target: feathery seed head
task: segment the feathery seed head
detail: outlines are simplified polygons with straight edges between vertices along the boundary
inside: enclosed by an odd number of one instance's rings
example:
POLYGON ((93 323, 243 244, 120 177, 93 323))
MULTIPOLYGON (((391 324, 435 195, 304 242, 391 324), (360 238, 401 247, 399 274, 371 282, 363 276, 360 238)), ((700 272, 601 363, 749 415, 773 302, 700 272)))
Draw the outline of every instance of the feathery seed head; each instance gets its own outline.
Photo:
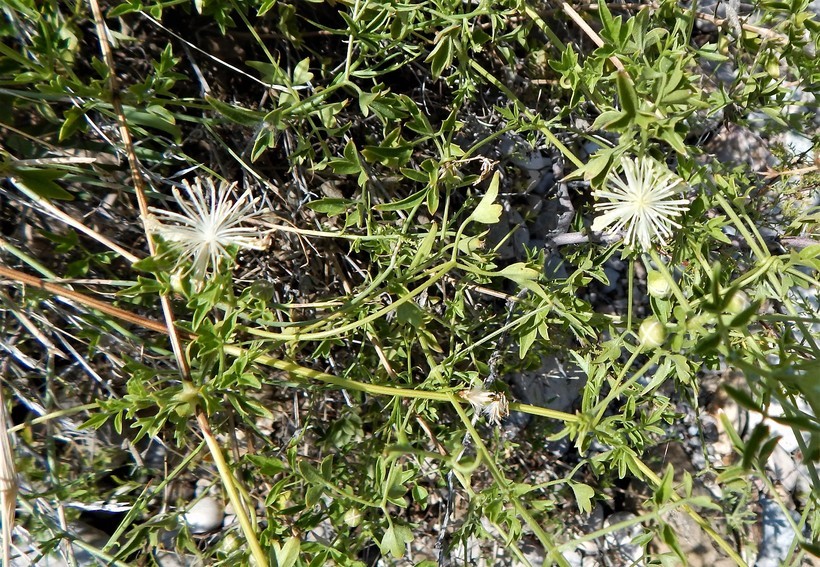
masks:
POLYGON ((264 250, 267 246, 267 239, 261 237, 259 228, 243 224, 258 216, 262 212, 255 209, 258 199, 253 199, 249 190, 233 201, 229 198, 236 184, 219 183, 218 188, 212 179, 196 177, 193 184, 182 181, 187 197, 183 196, 177 188, 173 188, 173 193, 181 211, 180 213, 150 207, 151 215, 146 221, 147 230, 160 236, 178 255, 179 265, 190 260, 191 266, 187 272, 195 281, 203 282, 210 273, 217 271, 221 260, 231 258, 231 248, 264 250))
POLYGON ((489 423, 495 425, 499 425, 502 419, 509 414, 509 404, 505 395, 501 392, 488 391, 479 387, 459 392, 459 396, 466 401, 470 403, 476 412, 484 413, 489 423))

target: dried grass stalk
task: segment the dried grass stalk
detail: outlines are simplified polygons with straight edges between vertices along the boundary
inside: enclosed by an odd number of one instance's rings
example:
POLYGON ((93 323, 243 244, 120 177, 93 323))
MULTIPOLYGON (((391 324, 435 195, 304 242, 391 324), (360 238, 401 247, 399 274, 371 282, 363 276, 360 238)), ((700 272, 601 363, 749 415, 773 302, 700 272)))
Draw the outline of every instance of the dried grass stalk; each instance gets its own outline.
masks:
POLYGON ((2 387, 0 387, 0 517, 2 521, 3 567, 10 567, 10 552, 15 518, 16 500, 18 489, 17 473, 7 423, 8 419, 2 387))

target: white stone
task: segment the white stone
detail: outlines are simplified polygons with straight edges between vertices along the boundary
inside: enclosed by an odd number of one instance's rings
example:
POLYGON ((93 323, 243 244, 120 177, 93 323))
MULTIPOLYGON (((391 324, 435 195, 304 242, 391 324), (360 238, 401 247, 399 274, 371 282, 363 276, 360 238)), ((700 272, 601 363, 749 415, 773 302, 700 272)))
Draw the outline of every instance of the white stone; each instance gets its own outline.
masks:
POLYGON ((798 466, 791 454, 782 447, 777 445, 767 461, 767 468, 771 473, 773 480, 780 482, 784 489, 789 492, 793 491, 796 485, 799 474, 798 466))
MULTIPOLYGON (((640 523, 636 523, 628 527, 615 531, 609 533, 604 536, 604 543, 607 550, 619 553, 621 557, 633 563, 637 563, 642 555, 642 551, 640 547, 630 542, 641 533, 641 527, 640 523)), ((608 517, 604 523, 604 528, 635 518, 635 514, 628 512, 616 512, 608 517)))
POLYGON ((211 496, 205 496, 194 503, 183 516, 183 520, 193 534, 198 534, 210 532, 222 526, 224 514, 224 507, 221 501, 211 496))
POLYGON ((762 510, 762 522, 763 528, 762 539, 760 543, 760 553, 754 567, 779 567, 788 556, 790 547, 794 539, 795 534, 784 512, 773 500, 766 498, 761 498, 760 503, 762 510))

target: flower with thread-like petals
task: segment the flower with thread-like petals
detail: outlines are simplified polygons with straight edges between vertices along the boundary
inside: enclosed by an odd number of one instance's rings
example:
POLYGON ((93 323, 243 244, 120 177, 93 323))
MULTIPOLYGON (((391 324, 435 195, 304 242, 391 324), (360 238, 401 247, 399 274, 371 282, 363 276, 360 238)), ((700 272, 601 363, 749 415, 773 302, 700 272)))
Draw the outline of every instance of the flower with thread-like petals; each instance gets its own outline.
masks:
POLYGON ((177 187, 172 189, 181 213, 150 207, 151 214, 146 222, 148 229, 161 237, 178 256, 179 264, 190 261, 192 265, 185 273, 198 282, 204 281, 210 273, 217 270, 221 261, 231 259, 231 248, 264 250, 267 246, 267 238, 260 237, 260 228, 244 224, 256 217, 262 212, 255 208, 259 198, 253 199, 249 189, 233 201, 229 198, 237 183, 229 184, 221 181, 217 187, 212 179, 196 177, 193 184, 182 181, 187 197, 183 197, 177 187))
POLYGON ((509 404, 505 395, 501 392, 488 391, 481 388, 475 388, 459 392, 460 397, 471 404, 474 410, 482 413, 486 416, 489 423, 495 425, 499 425, 502 419, 509 414, 509 404))
POLYGON ((624 157, 621 161, 624 179, 614 174, 607 181, 604 188, 593 192, 594 197, 604 200, 594 205, 595 210, 604 213, 594 219, 591 229, 597 232, 608 228, 610 232, 618 232, 625 228, 625 242, 630 245, 639 244, 644 251, 650 250, 653 239, 663 244, 673 235, 672 226, 679 229, 681 225, 672 219, 688 211, 689 200, 677 198, 684 184, 683 180, 670 171, 664 165, 646 156, 632 159, 624 157))

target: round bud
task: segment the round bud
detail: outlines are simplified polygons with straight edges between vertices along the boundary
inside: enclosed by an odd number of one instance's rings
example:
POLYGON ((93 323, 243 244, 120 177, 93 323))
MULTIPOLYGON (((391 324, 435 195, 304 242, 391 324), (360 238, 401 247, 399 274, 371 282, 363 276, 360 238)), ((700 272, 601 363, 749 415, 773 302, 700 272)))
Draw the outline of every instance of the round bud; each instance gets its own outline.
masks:
POLYGON ((650 296, 660 299, 668 298, 672 292, 672 287, 667 279, 660 272, 654 271, 650 271, 647 276, 647 289, 650 296))
POLYGON ((732 296, 728 304, 725 309, 726 312, 735 315, 739 314, 750 306, 750 302, 747 294, 741 290, 737 290, 732 296))
POLYGON ((666 330, 663 324, 653 317, 649 317, 643 321, 639 328, 638 336, 641 347, 647 349, 653 349, 662 345, 666 338, 666 330))
POLYGON ((350 508, 344 515, 343 520, 345 524, 352 528, 357 527, 361 522, 363 517, 361 511, 355 508, 350 508))

